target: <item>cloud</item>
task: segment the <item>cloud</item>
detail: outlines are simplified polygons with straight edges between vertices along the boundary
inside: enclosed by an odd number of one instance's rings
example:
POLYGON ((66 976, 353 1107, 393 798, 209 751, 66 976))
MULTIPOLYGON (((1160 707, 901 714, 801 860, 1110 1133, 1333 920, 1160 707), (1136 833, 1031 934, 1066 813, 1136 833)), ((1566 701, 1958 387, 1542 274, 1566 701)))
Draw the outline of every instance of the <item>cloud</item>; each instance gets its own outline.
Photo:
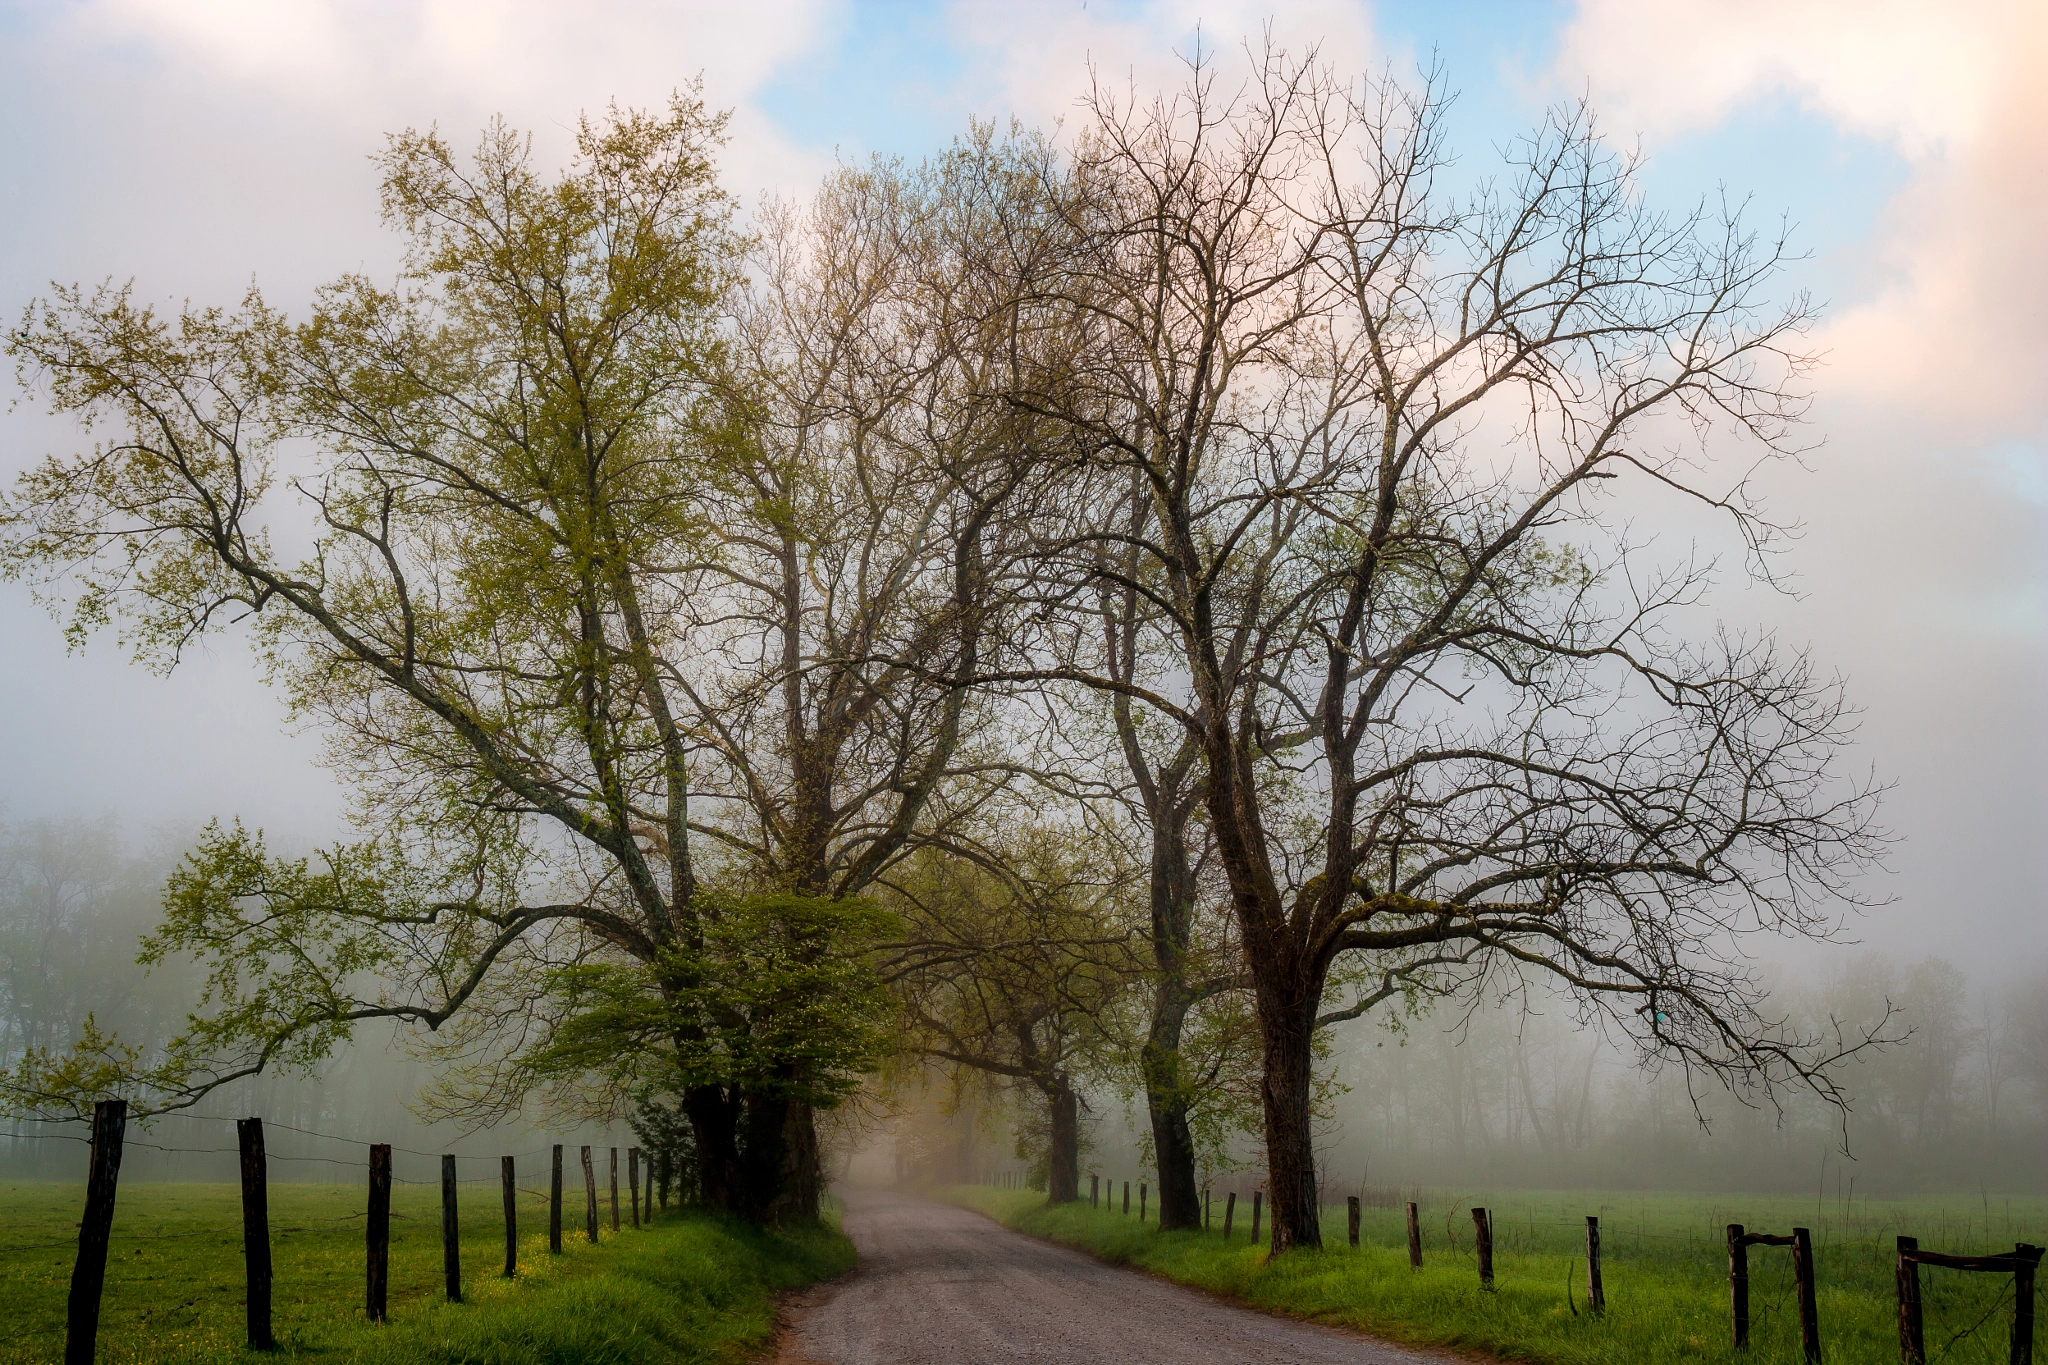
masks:
POLYGON ((2028 0, 1932 5, 1906 0, 1583 0, 1561 43, 1560 80, 1586 83, 1607 120, 1657 140, 1711 128, 1749 103, 1787 94, 1846 133, 1883 142, 1907 163, 1909 180, 1881 214, 1864 249, 1867 275, 1857 297, 1835 313, 1818 340, 1831 356, 1825 384, 1840 397, 1888 408, 1936 427, 1951 447, 2015 436, 2048 439, 2048 418, 2037 388, 2048 367, 2048 332, 2037 325, 2048 305, 2048 272, 2040 267, 2038 237, 2048 217, 2048 86, 2038 78, 2048 63, 2048 8, 2028 0))
POLYGON ((654 106, 702 72, 711 104, 740 108, 726 165, 737 175, 736 189, 809 183, 824 166, 824 159, 787 141, 766 120, 745 112, 747 102, 778 68, 806 53, 842 0, 751 0, 747 5, 606 0, 570 5, 551 0, 390 0, 377 6, 341 0, 280 4, 270 0, 91 0, 71 11, 63 27, 71 47, 139 47, 162 78, 203 76, 242 84, 248 94, 349 126, 389 127, 434 121, 455 129, 497 113, 557 139, 578 112, 599 112, 607 103, 654 106))
POLYGON ((1226 76, 1242 69, 1244 46, 1258 47, 1267 32, 1291 54, 1300 55, 1313 46, 1340 74, 1368 71, 1376 50, 1367 7, 1353 0, 1302 0, 1280 7, 1249 0, 1152 0, 1129 6, 1048 6, 1035 12, 1030 23, 1018 23, 1019 7, 1008 0, 956 0, 949 9, 949 27, 967 62, 963 86, 975 92, 981 114, 1015 115, 1043 127, 1073 116, 1093 72, 1107 86, 1121 91, 1128 86, 1141 97, 1178 89, 1187 79, 1186 61, 1199 49, 1219 58, 1226 76))

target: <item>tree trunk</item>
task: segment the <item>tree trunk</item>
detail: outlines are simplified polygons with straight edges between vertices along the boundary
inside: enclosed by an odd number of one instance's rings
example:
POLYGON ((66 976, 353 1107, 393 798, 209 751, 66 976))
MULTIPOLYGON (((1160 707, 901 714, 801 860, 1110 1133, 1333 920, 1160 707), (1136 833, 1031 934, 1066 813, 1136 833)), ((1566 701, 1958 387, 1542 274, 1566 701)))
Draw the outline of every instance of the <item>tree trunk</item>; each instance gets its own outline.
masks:
POLYGON ((710 1209, 740 1211, 744 1182, 739 1160, 736 1106, 729 1100, 724 1089, 716 1086, 698 1086, 686 1088, 681 1105, 691 1125, 697 1154, 699 1202, 710 1209))
POLYGON ((808 1101, 793 1101, 788 1104, 782 1139, 783 1152, 780 1185, 772 1207, 773 1221, 783 1226, 815 1223, 820 1215, 822 1184, 821 1156, 813 1107, 808 1101))
POLYGON ((1160 1192, 1160 1230, 1199 1229, 1200 1213, 1194 1147, 1188 1117, 1188 1096, 1181 1073, 1180 1036, 1187 1006, 1177 983, 1164 981, 1156 994, 1151 1031, 1141 1056, 1160 1192))
POLYGON ((1044 1087, 1049 1110, 1048 1177, 1048 1205, 1055 1205, 1077 1201, 1079 1197, 1079 1140, 1080 1134, 1078 1097, 1069 1080, 1063 1076, 1055 1079, 1044 1087))
POLYGON ((1276 1256, 1296 1247, 1321 1248, 1319 1210, 1311 1124, 1313 1002, 1305 1009, 1291 1002, 1262 1001, 1259 1016, 1263 1046, 1262 1096, 1272 1221, 1270 1254, 1276 1256))
POLYGON ((787 1158, 786 1129, 792 1102, 779 1092, 753 1093, 746 1096, 743 1140, 738 1164, 742 1175, 742 1188, 731 1206, 732 1210, 756 1224, 770 1220, 779 1204, 787 1158))
MULTIPOLYGON (((1191 1098, 1181 1058, 1182 1031, 1193 999, 1188 980, 1193 933, 1196 887, 1186 840, 1191 810, 1180 791, 1193 756, 1191 751, 1160 774, 1159 782, 1148 786, 1147 816, 1152 826, 1150 873, 1151 944, 1157 976, 1150 1028, 1141 1056, 1160 1192, 1160 1230, 1200 1229, 1200 1212, 1193 1140, 1187 1116, 1191 1098)), ((1142 757, 1132 745, 1128 761, 1135 775, 1142 771, 1142 757)))

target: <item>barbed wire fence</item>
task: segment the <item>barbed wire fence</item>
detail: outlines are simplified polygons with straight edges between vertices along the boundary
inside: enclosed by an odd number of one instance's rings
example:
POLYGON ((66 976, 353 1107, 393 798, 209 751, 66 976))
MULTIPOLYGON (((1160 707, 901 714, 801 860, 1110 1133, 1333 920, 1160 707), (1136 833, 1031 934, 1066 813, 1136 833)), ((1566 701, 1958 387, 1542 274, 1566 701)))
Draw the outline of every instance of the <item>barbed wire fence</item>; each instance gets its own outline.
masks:
MULTIPOLYGON (((364 1313, 371 1322, 388 1319, 390 1223, 415 1216, 391 1209, 391 1186, 440 1187, 443 1290, 448 1302, 463 1302, 459 1188, 497 1185, 503 1195, 504 1277, 518 1273, 519 1198, 545 1202, 550 1253, 562 1252, 565 1144, 554 1143, 496 1156, 497 1176, 461 1178, 458 1163, 492 1159, 363 1140, 290 1123, 189 1114, 151 1116, 236 1127, 235 1146, 151 1140, 129 1134, 125 1101, 97 1102, 89 1136, 58 1131, 0 1130, 0 1140, 84 1146, 87 1169, 85 1205, 75 1240, 0 1243, 0 1254, 76 1247, 66 1311, 64 1365, 93 1365, 110 1251, 113 1242, 166 1242, 242 1233, 248 1346, 273 1350, 269 1175, 273 1162, 328 1170, 344 1181, 353 1172, 368 1185, 364 1210, 334 1217, 298 1217, 293 1223, 314 1226, 361 1222, 365 1230, 364 1313), (123 1157, 130 1150, 190 1158, 235 1157, 241 1186, 241 1222, 174 1232, 114 1232, 112 1227, 123 1157), (272 1153, 266 1148, 266 1129, 358 1148, 362 1154, 272 1153), (549 1178, 545 1191, 518 1182, 520 1161, 548 1156, 549 1178), (438 1162, 437 1177, 399 1176, 392 1167, 395 1155, 438 1162)), ((653 1218, 654 1169, 638 1146, 626 1146, 622 1173, 619 1146, 608 1147, 605 1185, 597 1177, 593 1145, 577 1150, 583 1178, 583 1234, 597 1244, 608 1220, 612 1235, 653 1218)), ((41 1329, 0 1337, 0 1345, 13 1344, 41 1329)), ((296 1225, 277 1232, 304 1231, 296 1225)))
MULTIPOLYGON (((1901 1365, 1941 1365, 1965 1343, 1988 1337, 1997 1319, 2009 1311, 2008 1365, 2034 1365, 2035 1281, 2044 1249, 2021 1241, 2010 1254, 1962 1255, 1921 1251, 1915 1237, 1897 1235, 1898 1315, 1901 1365), (1920 1266, 2009 1276, 2009 1282, 1987 1307, 1954 1325, 1931 1357, 1925 1345, 1923 1319, 1927 1298, 1917 1278, 1920 1266)), ((1702 1253, 1719 1240, 1727 1255, 1732 1344, 1746 1346, 1754 1323, 1796 1314, 1802 1355, 1810 1362, 1823 1360, 1821 1323, 1818 1315, 1819 1277, 1812 1231, 1800 1226, 1782 1234, 1749 1232, 1741 1223, 1726 1224, 1717 1238, 1702 1230, 1665 1231, 1622 1223, 1621 1236, 1637 1250, 1649 1246, 1702 1253), (1752 1304, 1746 1252, 1753 1246, 1790 1248, 1792 1273, 1789 1290, 1752 1304)), ((1526 1256, 1542 1245, 1545 1230, 1568 1229, 1583 1236, 1589 1310, 1596 1318, 1604 1313, 1603 1238, 1600 1214, 1586 1214, 1580 1219, 1542 1218, 1534 1208, 1506 1223, 1484 1204, 1470 1207, 1469 1245, 1459 1231, 1466 1200, 1439 1192, 1431 1204, 1443 1204, 1444 1242, 1456 1256, 1473 1260, 1483 1288, 1494 1287, 1493 1250, 1503 1233, 1513 1251, 1526 1256)), ((1346 1200, 1348 1245, 1361 1246, 1362 1210, 1404 1208, 1408 1258, 1413 1269, 1423 1268, 1423 1191, 1359 1180, 1346 1200)), ((1243 1172, 1201 1187, 1200 1234, 1214 1231, 1212 1196, 1221 1196, 1223 1238, 1231 1238, 1239 1199, 1249 1191, 1253 1242, 1257 1242, 1263 1185, 1243 1172)), ((1145 1218, 1145 1181, 1120 1182, 1098 1170, 1088 1173, 1082 1197, 1090 1208, 1145 1218), (1129 1194, 1134 1185, 1140 1194, 1134 1211, 1129 1194)), ((1001 1189, 1026 1188, 1024 1173, 1011 1167, 984 1170, 979 1183, 1001 1189)), ((1878 1224, 1880 1233, 1894 1226, 1892 1214, 1878 1224)), ((1987 1204, 1984 1235, 1992 1230, 1987 1204)))

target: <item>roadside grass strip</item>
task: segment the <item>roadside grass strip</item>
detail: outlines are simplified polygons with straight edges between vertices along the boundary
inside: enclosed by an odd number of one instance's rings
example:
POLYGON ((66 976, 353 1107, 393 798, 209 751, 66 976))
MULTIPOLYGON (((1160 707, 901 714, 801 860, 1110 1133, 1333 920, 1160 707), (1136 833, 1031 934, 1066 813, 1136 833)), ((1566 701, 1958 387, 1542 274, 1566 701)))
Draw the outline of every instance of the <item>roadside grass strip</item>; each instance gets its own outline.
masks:
MULTIPOLYGON (((1113 1209, 1090 1209, 1086 1201, 1049 1210, 1041 1193, 958 1185, 941 1196, 1023 1232, 1265 1311, 1358 1330, 1396 1341, 1543 1365, 1664 1365, 1665 1361, 1796 1365, 1802 1358, 1789 1254, 1750 1254, 1751 1342, 1746 1352, 1733 1349, 1724 1225, 1732 1221, 1787 1232, 1794 1224, 1813 1228, 1824 1360, 1845 1365, 1898 1360, 1894 1238, 1902 1232, 1951 1250, 2010 1251, 2015 1241, 2047 1241, 2048 1207, 2042 1200, 1984 1201, 1981 1210, 1923 1200, 1820 1209, 1815 1201, 1777 1196, 1533 1192, 1476 1196, 1423 1191, 1424 1267, 1410 1269, 1401 1210, 1365 1209, 1360 1248, 1346 1247, 1343 1206, 1323 1210, 1325 1250, 1267 1260, 1267 1247, 1250 1245, 1243 1199, 1231 1242, 1219 1232, 1164 1234, 1113 1209), (1606 1314, 1594 1317, 1587 1302, 1583 1223, 1586 1212, 1601 1215, 1606 1314), (1493 1209, 1495 1289, 1478 1285, 1470 1218, 1473 1204, 1493 1209)), ((1928 1356, 1950 1365, 2006 1365, 2011 1317, 2009 1277, 1923 1274, 1928 1302, 1928 1356)))
MULTIPOLYGON (((672 1209, 641 1230, 625 1229, 592 1246, 577 1217, 565 1230, 563 1254, 548 1254, 544 1201, 522 1202, 518 1277, 502 1278, 503 1223, 494 1185, 464 1190, 461 1227, 464 1304, 443 1300, 438 1189, 400 1186, 394 1196, 388 1326, 364 1322, 362 1190, 348 1186, 270 1186, 277 1353, 245 1350, 239 1189, 229 1185, 166 1184, 126 1186, 120 1191, 99 1338, 100 1365, 241 1365, 286 1360, 353 1365, 643 1365, 740 1361, 766 1343, 774 1328, 774 1295, 852 1267, 854 1248, 835 1228, 767 1232, 692 1209, 672 1209)), ((0 1365, 47 1365, 63 1357, 63 1327, 80 1197, 75 1185, 16 1183, 0 1189, 0 1365)))

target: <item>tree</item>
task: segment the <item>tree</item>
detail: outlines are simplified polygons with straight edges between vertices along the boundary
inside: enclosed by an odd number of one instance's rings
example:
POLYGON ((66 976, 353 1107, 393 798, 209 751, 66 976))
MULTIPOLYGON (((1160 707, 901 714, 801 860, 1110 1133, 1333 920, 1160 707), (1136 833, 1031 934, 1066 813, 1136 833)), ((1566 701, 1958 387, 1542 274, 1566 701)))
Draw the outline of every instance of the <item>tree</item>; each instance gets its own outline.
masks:
POLYGON ((1807 304, 1771 305, 1784 247, 1727 212, 1655 213, 1582 110, 1565 110, 1507 150, 1500 176, 1453 194, 1439 89, 1339 83, 1322 65, 1267 52, 1228 98, 1202 63, 1180 95, 1140 105, 1094 90, 1067 183, 1070 255, 1023 290, 1061 302, 1088 355, 1010 393, 1019 408, 1067 423, 1100 471, 1062 550, 1068 586, 1046 602, 1082 600, 1101 582, 1150 601, 1173 648, 1171 676, 1152 684, 1114 676, 1074 653, 1065 619, 1044 637, 1042 662, 1003 679, 1077 682, 1129 698, 1175 725, 1199 749, 1207 819, 1227 881, 1260 1028, 1274 1252, 1321 1241, 1310 1119, 1313 1039, 1319 1021, 1360 1014, 1406 990, 1455 990, 1490 974, 1553 974, 1650 1049, 1738 1084, 1792 1074, 1826 1091, 1825 1054, 1776 1026, 1728 942, 1732 932, 1825 937, 1849 876, 1879 853, 1873 790, 1836 772, 1852 719, 1839 690, 1805 655, 1752 635, 1692 643, 1685 616, 1708 584, 1711 563, 1654 560, 1618 514, 1661 493, 1718 510, 1768 578, 1774 532, 1738 476, 1716 488, 1711 457, 1733 442, 1766 459, 1794 454, 1807 304), (1330 1010, 1324 994, 1341 962, 1365 987, 1330 1010), (1123 513, 1133 483, 1153 507, 1142 529, 1123 513))
MULTIPOLYGON (((623 112, 578 125, 578 161, 552 182, 535 170, 527 141, 496 124, 466 168, 436 134, 395 135, 382 155, 384 214, 410 239, 405 268, 392 288, 352 275, 320 291, 308 320, 294 326, 252 292, 239 310, 191 309, 163 318, 122 288, 60 289, 7 339, 25 383, 45 382, 52 407, 111 433, 90 452, 26 474, 4 508, 8 573, 76 586, 72 628, 82 634, 118 619, 141 659, 167 669, 201 633, 252 616, 267 662, 300 713, 321 720, 374 838, 307 863, 275 859, 239 828, 211 833, 174 883, 156 954, 192 953, 211 963, 211 1011, 161 1065, 135 1075, 103 1042, 65 1064, 48 1057, 18 1077, 19 1103, 74 1106, 115 1082, 173 1108, 267 1065, 316 1061, 366 1018, 442 1026, 508 970, 549 971, 590 957, 642 964, 665 1003, 674 1052, 698 1059, 745 1054, 690 965, 706 963, 728 899, 706 895, 693 854, 690 731, 677 681, 698 647, 688 573, 707 541, 697 490, 723 442, 711 401, 741 244, 711 170, 723 120, 681 95, 660 115, 623 112), (267 499, 283 480, 312 511, 311 553, 296 562, 274 549, 267 499)), ((758 1213, 775 1195, 753 1178, 776 1167, 781 1135, 756 1120, 789 1098, 708 1067, 683 1080, 705 1202, 758 1213)))
MULTIPOLYGON (((976 336, 968 303, 983 292, 968 248, 993 207, 960 190, 959 160, 1003 152, 984 146, 909 172, 889 165, 837 171, 804 212, 782 205, 765 215, 718 397, 729 450, 697 492, 710 543, 689 570, 691 630, 705 648, 679 665, 678 681, 700 750, 695 826, 748 883, 806 897, 857 898, 911 849, 941 839, 1009 776, 990 746, 964 743, 976 697, 968 687, 1000 622, 1001 567, 1019 539, 1009 522, 1011 498, 1034 464, 1012 457, 1024 420, 980 396, 996 350, 976 336)), ((789 1198, 801 1214, 817 1216, 819 1143, 808 1104, 791 1107, 789 1198)))
POLYGON ((943 1063, 1005 1079, 1033 1092, 1043 1107, 1043 1148, 1050 1205, 1078 1199, 1081 1137, 1081 1082, 1115 1028, 1110 1018, 1132 979, 1126 936, 1118 922, 1117 885, 1104 885, 1085 846, 1077 853, 1071 831, 1025 828, 1001 839, 1005 857, 999 865, 931 854, 908 863, 885 883, 900 903, 907 933, 885 969, 902 1006, 910 1049, 943 1063))
MULTIPOLYGON (((1105 698, 1116 753, 1103 761, 1112 772, 1120 761, 1128 776, 1127 799, 1143 843, 1148 912, 1143 934, 1150 951, 1150 1002, 1137 1064, 1146 1103, 1159 1196, 1159 1226, 1164 1230, 1199 1228, 1201 1217, 1197 1164, 1196 1113, 1207 1099, 1214 1117, 1225 1117, 1215 1102, 1227 1093, 1245 1059, 1222 1023, 1235 1023, 1222 998, 1245 985, 1229 924, 1202 885, 1205 864, 1213 876, 1213 845, 1201 816, 1200 751, 1190 735, 1174 727, 1161 735, 1131 692, 1157 684, 1172 667, 1171 641, 1161 641, 1151 595, 1136 588, 1151 569, 1133 545, 1125 544, 1097 585, 1094 665, 1113 688, 1105 698), (1198 1013, 1216 1014, 1205 1034, 1209 1046, 1191 1056, 1190 1021, 1198 1013)), ((1150 527, 1151 499, 1135 485, 1126 503, 1130 538, 1141 538, 1150 527)))

